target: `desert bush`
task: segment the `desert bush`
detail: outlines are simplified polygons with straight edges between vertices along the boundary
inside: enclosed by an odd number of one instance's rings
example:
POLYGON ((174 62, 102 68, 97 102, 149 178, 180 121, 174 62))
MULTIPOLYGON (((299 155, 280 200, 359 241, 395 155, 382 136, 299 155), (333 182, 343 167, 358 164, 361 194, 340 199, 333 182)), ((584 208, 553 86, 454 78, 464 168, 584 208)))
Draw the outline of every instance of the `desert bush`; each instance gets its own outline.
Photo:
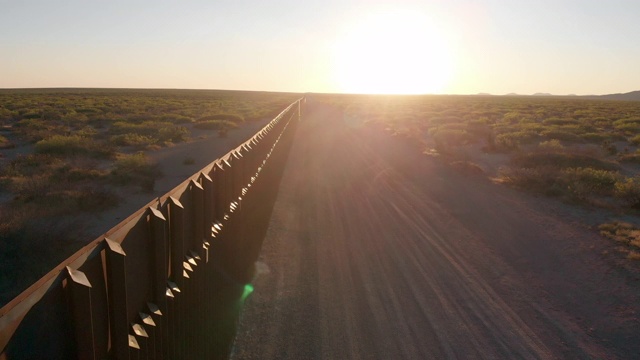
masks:
POLYGON ((536 141, 539 137, 537 133, 530 131, 518 131, 516 132, 502 133, 495 136, 495 146, 497 150, 508 151, 519 148, 523 145, 532 143, 536 141))
POLYGON ((194 127, 199 129, 214 130, 227 130, 239 126, 235 123, 230 121, 224 120, 207 120, 205 121, 199 122, 194 125, 194 127))
POLYGON ((435 116, 430 119, 430 124, 433 125, 440 125, 456 123, 462 123, 463 119, 457 116, 435 116))
POLYGON ((148 159, 144 153, 136 153, 138 154, 124 155, 117 159, 111 172, 111 177, 113 182, 119 185, 130 185, 134 184, 139 186, 146 191, 153 191, 156 179, 162 175, 157 165, 150 163, 148 159))
POLYGON ((94 128, 90 126, 85 126, 80 129, 74 132, 74 135, 76 135, 87 138, 92 138, 98 134, 98 131, 94 128))
POLYGON ((622 252, 627 254, 627 258, 633 260, 640 260, 640 253, 638 250, 640 247, 640 229, 631 223, 619 221, 615 221, 599 225, 600 234, 623 245, 619 250, 622 252))
POLYGON ((622 132, 626 134, 635 134, 639 132, 640 132, 640 123, 630 122, 631 123, 626 123, 614 124, 615 129, 622 132))
POLYGON ((17 195, 13 200, 15 202, 27 203, 36 200, 42 200, 49 192, 51 188, 51 185, 47 176, 39 174, 27 177, 21 177, 13 178, 10 187, 11 191, 17 195))
POLYGON ((599 159, 592 156, 581 154, 559 153, 531 152, 529 153, 523 153, 514 155, 511 160, 512 165, 523 168, 533 168, 550 166, 558 168, 574 168, 578 167, 583 168, 590 168, 602 170, 608 170, 613 171, 618 169, 618 165, 614 163, 599 159))
POLYGON ((558 181, 559 169, 552 166, 540 166, 533 168, 527 168, 513 167, 500 170, 499 176, 502 182, 527 191, 538 192, 550 196, 559 196, 567 191, 558 181))
POLYGON ((153 136, 157 131, 158 123, 150 122, 145 122, 140 124, 123 121, 118 121, 113 123, 109 129, 108 132, 113 135, 130 134, 135 134, 145 136, 153 136))
POLYGON ((1 135, 0 136, 0 149, 2 149, 13 148, 15 145, 5 137, 1 135))
POLYGON ((473 141, 473 136, 470 135, 466 130, 450 129, 445 128, 443 129, 438 128, 437 130, 433 132, 432 136, 435 143, 435 148, 440 152, 448 152, 451 148, 469 143, 473 141))
POLYGON ((89 117, 85 114, 73 111, 72 111, 62 116, 61 115, 61 120, 66 123, 69 124, 86 123, 89 119, 89 117))
POLYGON ((177 126, 169 122, 161 122, 145 121, 138 124, 120 121, 113 124, 109 131, 112 136, 113 141, 123 144, 136 145, 144 145, 148 144, 173 142, 174 143, 183 142, 188 139, 189 133, 185 127, 181 126, 177 126))
POLYGON ((577 125, 581 123, 578 120, 570 118, 564 118, 552 117, 541 121, 545 125, 577 125))
POLYGON ((5 166, 0 168, 0 175, 4 177, 28 177, 40 174, 48 171, 60 165, 63 161, 60 159, 48 154, 28 154, 26 155, 19 155, 5 166))
POLYGON ((108 157, 113 154, 113 149, 102 144, 97 143, 90 138, 77 135, 71 135, 67 136, 61 135, 55 135, 39 141, 35 145, 35 150, 37 153, 46 154, 71 156, 78 155, 88 155, 98 157, 108 157))
POLYGON ((634 124, 640 126, 640 117, 627 117, 615 121, 612 123, 614 127, 622 126, 630 124, 634 124))
POLYGON ((542 132, 541 135, 547 138, 561 140, 561 141, 577 143, 583 142, 583 139, 579 136, 572 132, 567 131, 558 129, 547 130, 542 132))
POLYGON ((14 119, 17 115, 17 114, 10 110, 2 107, 2 105, 0 105, 0 123, 8 122, 14 119))
POLYGON ((523 117, 523 114, 520 114, 522 113, 515 111, 514 111, 504 114, 501 120, 502 123, 513 124, 519 123, 523 117))
POLYGON ((213 115, 205 116, 198 119, 197 122, 216 121, 228 121, 234 123, 240 123, 244 121, 244 119, 242 116, 235 114, 215 114, 213 115))
POLYGON ((159 120, 163 122, 170 122, 176 124, 180 124, 193 123, 195 120, 191 117, 178 114, 167 114, 169 115, 165 115, 161 116, 159 120))
POLYGON ((158 138, 160 142, 166 142, 175 143, 184 142, 188 140, 189 136, 189 132, 186 127, 180 126, 163 126, 158 129, 158 138))
POLYGON ((542 151, 547 152, 561 152, 565 151, 565 147, 562 145, 560 141, 556 139, 551 139, 553 140, 544 141, 538 144, 538 148, 542 151))
POLYGON ((618 157, 618 161, 623 162, 640 164, 640 152, 636 151, 635 153, 631 153, 619 155, 618 157))
POLYGON ((615 185, 615 195, 626 205, 630 207, 636 208, 640 208, 640 178, 636 176, 632 178, 627 178, 623 180, 618 181, 615 185))
POLYGON ((618 180, 622 177, 616 172, 604 170, 600 170, 591 168, 569 168, 563 170, 558 180, 562 185, 566 186, 570 193, 579 198, 584 199, 593 196, 610 196, 614 194, 618 180))
POLYGON ((108 139, 113 144, 119 146, 145 146, 157 143, 157 139, 152 137, 138 134, 130 133, 126 134, 121 134, 112 136, 108 139))
POLYGON ((57 126, 51 123, 38 118, 39 119, 23 119, 15 123, 12 128, 16 134, 25 140, 31 142, 35 142, 57 134, 64 134, 68 133, 68 129, 60 126, 57 126))
POLYGON ((66 183, 89 182, 101 181, 107 175, 106 171, 93 168, 72 167, 71 165, 66 164, 54 170, 50 176, 50 181, 57 183, 66 183))
POLYGON ((584 141, 592 143, 596 143, 600 144, 606 141, 611 142, 619 141, 623 141, 627 139, 623 135, 611 133, 601 132, 595 133, 591 132, 580 134, 580 136, 584 141))
POLYGON ((20 113, 20 117, 23 119, 38 119, 42 118, 42 114, 40 111, 36 110, 28 110, 24 112, 22 112, 20 113))

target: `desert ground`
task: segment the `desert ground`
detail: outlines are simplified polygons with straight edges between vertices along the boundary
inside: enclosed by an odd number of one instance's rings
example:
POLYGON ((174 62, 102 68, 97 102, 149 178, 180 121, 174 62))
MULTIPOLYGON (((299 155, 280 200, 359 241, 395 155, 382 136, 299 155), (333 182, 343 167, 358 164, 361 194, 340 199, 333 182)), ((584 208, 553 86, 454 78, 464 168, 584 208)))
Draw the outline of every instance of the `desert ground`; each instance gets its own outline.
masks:
POLYGON ((341 110, 309 99, 307 113, 300 125, 293 144, 259 262, 252 295, 245 302, 231 359, 632 359, 640 355, 640 281, 632 268, 623 266, 594 226, 605 216, 597 209, 578 209, 551 199, 533 196, 489 181, 486 177, 462 173, 443 165, 438 159, 419 154, 378 130, 348 127, 341 110))

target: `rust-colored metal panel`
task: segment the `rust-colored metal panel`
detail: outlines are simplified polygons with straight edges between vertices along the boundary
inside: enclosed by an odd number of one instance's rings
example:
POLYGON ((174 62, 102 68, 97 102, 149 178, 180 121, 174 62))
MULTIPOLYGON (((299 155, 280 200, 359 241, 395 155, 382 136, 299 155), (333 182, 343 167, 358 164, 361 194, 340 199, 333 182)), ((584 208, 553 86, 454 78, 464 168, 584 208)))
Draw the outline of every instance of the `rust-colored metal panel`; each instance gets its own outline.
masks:
POLYGON ((19 359, 56 359, 63 360, 76 358, 76 345, 72 317, 67 304, 68 297, 62 281, 67 277, 66 271, 56 277, 44 295, 25 313, 15 319, 15 328, 2 327, 3 331, 9 332, 6 345, 1 352, 8 360, 19 359))
POLYGON ((107 280, 109 299, 109 312, 112 354, 118 359, 130 359, 128 332, 126 281, 126 254, 118 242, 105 238, 106 248, 107 280))
POLYGON ((69 276, 70 306, 73 317, 74 329, 77 347, 77 358, 84 360, 93 360, 97 359, 97 354, 95 340, 95 334, 93 330, 92 301, 92 296, 91 292, 92 286, 85 274, 83 272, 67 267, 69 276))
MULTIPOLYGON (((109 311, 104 270, 105 266, 101 251, 90 257, 85 262, 78 270, 84 273, 91 285, 91 308, 92 326, 91 331, 94 337, 95 356, 99 359, 107 357, 109 342, 109 311)), ((83 329, 80 331, 87 331, 87 329, 83 329)))
MULTIPOLYGON (((153 298, 151 299, 158 308, 158 313, 167 312, 166 297, 166 283, 168 279, 169 257, 168 234, 168 224, 166 218, 159 209, 150 208, 150 217, 151 237, 154 249, 154 265, 153 298)), ((142 323, 153 327, 154 337, 155 359, 162 359, 167 352, 166 346, 168 334, 166 333, 167 325, 164 318, 160 318, 159 321, 155 321, 151 318, 147 319, 143 318, 142 323)), ((141 309, 142 314, 148 313, 148 309, 141 309)))
MULTIPOLYGON (((119 241, 124 251, 127 255, 126 268, 126 289, 128 304, 127 313, 127 317, 130 322, 134 321, 139 311, 153 297, 153 280, 154 282, 153 258, 154 250, 150 232, 149 219, 149 211, 147 210, 137 218, 133 219, 134 224, 126 235, 119 241)), ((111 239, 117 241, 120 239, 111 239)))

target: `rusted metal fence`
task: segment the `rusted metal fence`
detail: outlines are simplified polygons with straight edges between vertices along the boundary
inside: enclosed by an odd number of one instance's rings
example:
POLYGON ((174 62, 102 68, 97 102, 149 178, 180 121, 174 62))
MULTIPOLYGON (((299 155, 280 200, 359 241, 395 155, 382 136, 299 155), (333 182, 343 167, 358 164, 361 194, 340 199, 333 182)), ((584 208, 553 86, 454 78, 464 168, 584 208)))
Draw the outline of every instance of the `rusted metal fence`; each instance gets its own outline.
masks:
POLYGON ((170 192, 147 205, 67 259, 0 310, 0 359, 204 359, 214 357, 210 330, 213 310, 212 306, 217 290, 212 280, 214 276, 241 282, 250 276, 251 266, 257 258, 264 238, 293 135, 301 114, 304 98, 290 105, 253 137, 195 174, 170 192))

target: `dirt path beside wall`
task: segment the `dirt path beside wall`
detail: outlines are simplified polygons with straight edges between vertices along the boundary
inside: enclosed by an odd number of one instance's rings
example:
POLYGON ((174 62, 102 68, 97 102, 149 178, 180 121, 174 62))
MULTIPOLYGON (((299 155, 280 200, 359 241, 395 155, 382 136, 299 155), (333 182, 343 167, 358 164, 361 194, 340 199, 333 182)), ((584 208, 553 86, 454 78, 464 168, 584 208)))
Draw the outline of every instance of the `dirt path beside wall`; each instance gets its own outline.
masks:
POLYGON ((561 359, 570 358, 627 359, 640 355, 640 285, 636 276, 618 268, 600 254, 606 241, 585 225, 580 214, 554 202, 529 196, 491 182, 451 171, 431 159, 419 157, 394 140, 374 131, 346 127, 338 110, 310 101, 307 118, 301 123, 293 145, 257 270, 254 292, 246 302, 234 348, 232 359, 561 359))

